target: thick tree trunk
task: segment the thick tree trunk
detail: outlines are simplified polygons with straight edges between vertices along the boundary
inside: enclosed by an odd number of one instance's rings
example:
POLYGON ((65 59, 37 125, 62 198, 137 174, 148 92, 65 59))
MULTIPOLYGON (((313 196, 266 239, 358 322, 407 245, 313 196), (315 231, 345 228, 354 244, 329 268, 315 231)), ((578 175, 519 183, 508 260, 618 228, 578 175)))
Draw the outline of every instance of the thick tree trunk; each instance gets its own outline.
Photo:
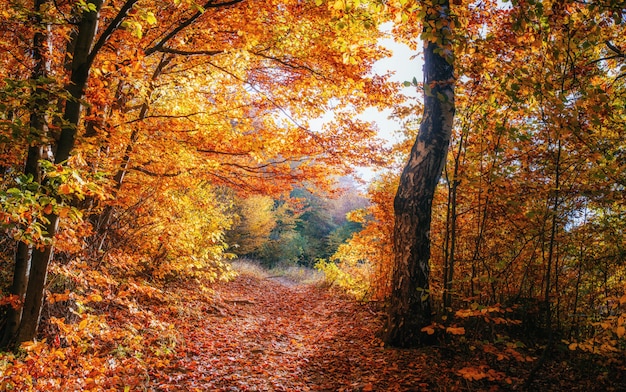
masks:
MULTIPOLYGON (((86 86, 93 57, 90 51, 94 41, 102 0, 95 0, 88 2, 95 5, 96 11, 84 11, 76 38, 76 44, 72 58, 71 77, 71 82, 67 89, 72 98, 67 101, 64 116, 64 123, 55 158, 55 163, 61 163, 68 159, 76 138, 76 130, 79 123, 81 108, 81 101, 86 86)), ((32 253, 30 268, 30 274, 24 302, 21 320, 17 334, 17 341, 22 342, 34 339, 39 325, 49 264, 53 254, 53 245, 47 245, 41 249, 35 249, 32 253)), ((57 215, 52 214, 47 217, 49 223, 46 228, 49 236, 54 237, 57 231, 59 219, 57 215)))
POLYGON ((394 240, 394 252, 395 256, 391 300, 383 338, 386 344, 393 346, 406 347, 428 344, 432 340, 430 336, 422 332, 422 328, 430 324, 432 316, 431 296, 429 290, 430 228, 433 196, 441 175, 446 158, 451 135, 455 108, 454 103, 452 52, 450 43, 451 34, 448 23, 450 13, 448 0, 424 6, 431 8, 426 14, 436 18, 434 26, 443 26, 435 30, 429 27, 429 20, 424 21, 425 29, 425 37, 432 36, 441 38, 442 45, 427 40, 424 46, 424 113, 419 133, 401 177, 399 187, 394 201, 395 217, 394 240))
MULTIPOLYGON (((17 341, 21 343, 35 338, 40 318, 43 302, 45 282, 46 282, 49 261, 52 255, 53 248, 50 244, 41 249, 34 249, 32 253, 30 272, 21 320, 17 337, 17 341)), ((50 224, 46 225, 48 233, 56 233, 56 228, 58 224, 58 217, 52 215, 50 224)))
MULTIPOLYGON (((33 36, 32 54, 34 65, 30 79, 34 86, 31 96, 38 97, 31 103, 29 125, 31 134, 37 141, 29 147, 24 169, 24 173, 32 176, 34 182, 41 183, 42 175, 39 161, 43 158, 43 147, 42 143, 48 131, 45 115, 48 105, 47 90, 43 84, 43 78, 47 77, 49 68, 45 53, 48 51, 49 45, 48 26, 42 19, 42 12, 48 0, 36 0, 33 9, 32 23, 39 28, 33 36)), ((32 245, 20 240, 17 245, 13 278, 11 289, 11 294, 17 296, 23 305, 30 275, 32 245)), ((8 347, 14 343, 21 320, 23 307, 14 308, 10 307, 7 313, 6 321, 0 342, 0 347, 8 347)))
MULTIPOLYGON (((32 250, 30 245, 20 241, 17 245, 13 278, 11 289, 11 294, 19 298, 21 305, 23 303, 29 278, 30 263, 32 250)), ((17 332, 21 321, 23 308, 20 306, 16 308, 10 306, 7 311, 6 320, 2 334, 2 338, 0 342, 0 348, 6 348, 11 346, 16 339, 17 332)))
POLYGON ((93 59, 91 52, 91 48, 93 45, 99 17, 99 11, 103 4, 103 0, 93 0, 88 3, 94 5, 96 10, 83 12, 76 40, 71 66, 71 80, 67 89, 72 98, 67 101, 64 114, 64 124, 57 147, 57 151, 55 157, 55 162, 60 163, 68 159, 75 143, 77 128, 80 119, 81 109, 81 101, 88 78, 93 59))

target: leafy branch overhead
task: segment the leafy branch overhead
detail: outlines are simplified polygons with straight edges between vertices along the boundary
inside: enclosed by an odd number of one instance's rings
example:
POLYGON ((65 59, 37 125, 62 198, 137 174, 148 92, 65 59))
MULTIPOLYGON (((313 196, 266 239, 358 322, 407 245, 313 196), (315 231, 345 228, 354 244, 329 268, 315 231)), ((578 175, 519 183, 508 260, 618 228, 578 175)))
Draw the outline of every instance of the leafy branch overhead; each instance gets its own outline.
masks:
POLYGON ((622 390, 625 384, 626 312, 625 260, 626 110, 626 9, 621 1, 316 0, 104 1, 0 1, 0 390, 49 391, 82 390, 412 390, 622 390), (413 51, 413 59, 384 74, 378 61, 392 55, 389 39, 413 51), (388 113, 392 121, 373 121, 368 113, 388 113), (375 173, 370 181, 357 178, 362 172, 375 173))

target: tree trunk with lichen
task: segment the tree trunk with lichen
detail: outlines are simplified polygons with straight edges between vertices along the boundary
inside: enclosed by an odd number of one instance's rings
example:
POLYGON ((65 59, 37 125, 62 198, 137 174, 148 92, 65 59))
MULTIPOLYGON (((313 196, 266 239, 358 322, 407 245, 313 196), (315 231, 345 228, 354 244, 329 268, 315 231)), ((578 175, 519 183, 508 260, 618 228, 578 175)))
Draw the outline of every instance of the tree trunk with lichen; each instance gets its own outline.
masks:
POLYGON ((429 289, 430 232, 433 197, 445 163, 451 136, 455 109, 453 84, 454 80, 452 60, 449 0, 435 1, 423 6, 428 7, 427 18, 424 22, 424 112, 419 132, 407 163, 402 173, 394 202, 395 217, 394 238, 394 267, 391 298, 383 339, 388 346, 409 347, 425 345, 433 341, 432 336, 421 330, 432 322, 432 307, 429 289), (435 21, 433 28, 429 21, 435 21))
MULTIPOLYGON (((44 21, 42 16, 49 0, 35 0, 32 17, 33 26, 37 26, 33 36, 32 53, 33 66, 30 79, 33 86, 29 120, 30 136, 35 140, 28 150, 24 170, 24 174, 31 176, 34 183, 41 183, 42 177, 40 162, 44 157, 44 141, 48 133, 46 113, 49 102, 48 93, 45 85, 49 66, 46 53, 49 49, 48 23, 44 21)), ((16 248, 12 285, 10 293, 19 300, 20 306, 24 302, 30 275, 31 260, 33 248, 31 244, 26 241, 18 241, 16 248)), ((22 306, 8 308, 5 323, 0 340, 0 348, 11 347, 15 342, 17 333, 22 317, 22 306)))
MULTIPOLYGON (((72 98, 66 102, 63 126, 55 157, 55 163, 65 162, 69 157, 74 145, 81 112, 81 100, 83 96, 93 58, 91 51, 95 39, 102 0, 92 0, 88 3, 94 8, 84 10, 78 27, 71 65, 71 82, 68 86, 68 91, 72 98)), ((31 340, 35 338, 39 324, 44 297, 44 291, 47 279, 48 267, 54 251, 53 244, 48 244, 40 248, 33 249, 30 259, 30 266, 29 275, 19 327, 15 333, 17 343, 31 340)), ((59 216, 50 213, 47 217, 49 223, 45 226, 49 237, 54 237, 57 231, 59 216)))

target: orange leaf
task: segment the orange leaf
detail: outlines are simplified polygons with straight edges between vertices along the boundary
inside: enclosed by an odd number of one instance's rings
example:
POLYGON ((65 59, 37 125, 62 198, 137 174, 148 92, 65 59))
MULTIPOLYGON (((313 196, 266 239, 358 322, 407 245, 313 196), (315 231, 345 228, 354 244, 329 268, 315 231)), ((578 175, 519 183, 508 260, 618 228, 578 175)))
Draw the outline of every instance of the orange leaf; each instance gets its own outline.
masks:
POLYGON ((449 333, 453 335, 463 335, 465 334, 465 330, 464 327, 448 327, 447 329, 446 327, 446 332, 449 333))
POLYGON ((49 204, 45 206, 43 212, 46 214, 51 214, 53 212, 53 208, 52 204, 49 204))
POLYGON ((52 304, 57 302, 61 302, 66 301, 70 299, 70 295, 68 290, 64 293, 50 293, 47 298, 49 303, 52 304))
POLYGON ((435 334, 434 333, 435 331, 433 327, 431 326, 426 326, 421 329, 421 332, 425 332, 429 335, 435 334))
POLYGON ((58 189, 58 193, 62 195, 65 194, 70 194, 71 192, 71 188, 66 184, 61 184, 58 189))
POLYGON ((467 380, 480 380, 486 377, 488 375, 479 368, 471 367, 465 367, 456 372, 467 380))

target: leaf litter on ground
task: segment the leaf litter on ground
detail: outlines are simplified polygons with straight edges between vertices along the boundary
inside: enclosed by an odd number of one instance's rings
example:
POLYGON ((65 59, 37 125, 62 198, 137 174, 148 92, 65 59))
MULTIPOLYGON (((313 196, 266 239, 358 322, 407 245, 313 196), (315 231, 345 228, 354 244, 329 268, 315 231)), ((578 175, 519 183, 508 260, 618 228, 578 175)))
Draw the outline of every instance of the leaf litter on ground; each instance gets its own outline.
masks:
MULTIPOLYGON (((472 350, 469 344, 455 343, 420 349, 385 348, 377 335, 381 328, 384 315, 377 303, 358 302, 338 291, 316 284, 305 284, 289 277, 243 272, 234 281, 217 283, 207 289, 196 283, 169 285, 167 293, 137 285, 131 295, 111 298, 92 304, 91 315, 82 315, 82 321, 67 325, 57 320, 59 329, 48 327, 44 333, 46 340, 29 346, 25 352, 15 356, 4 354, 0 357, 0 390, 33 391, 381 391, 450 391, 519 390, 533 364, 516 361, 512 355, 493 354, 494 348, 472 350)), ((619 390, 625 380, 605 373, 580 373, 587 365, 572 366, 573 362, 551 361, 533 386, 546 391, 570 390, 574 391, 619 390)))

